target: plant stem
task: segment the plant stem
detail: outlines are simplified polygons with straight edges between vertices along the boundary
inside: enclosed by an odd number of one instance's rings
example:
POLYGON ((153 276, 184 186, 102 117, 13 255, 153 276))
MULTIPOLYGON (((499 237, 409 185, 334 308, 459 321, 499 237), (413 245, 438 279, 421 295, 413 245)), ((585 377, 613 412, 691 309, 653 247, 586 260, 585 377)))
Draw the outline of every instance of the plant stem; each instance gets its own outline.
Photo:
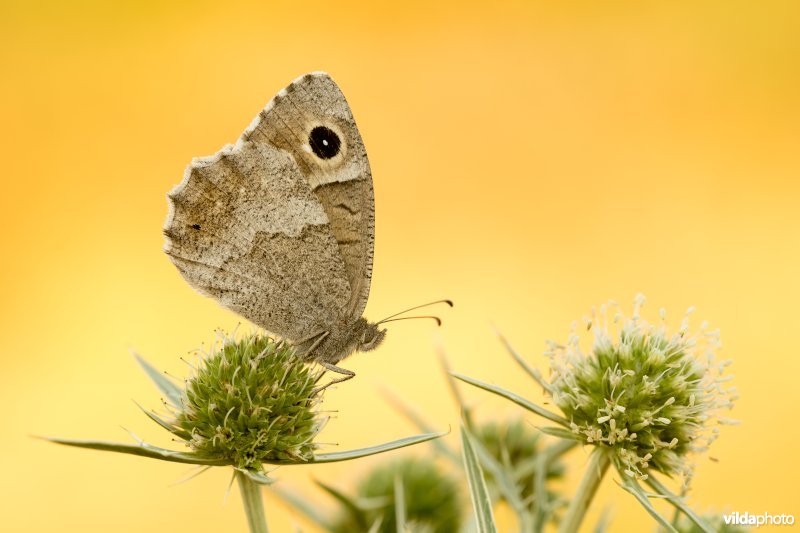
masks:
POLYGON ((253 481, 246 475, 242 472, 236 471, 235 475, 237 479, 247 518, 250 533, 268 533, 268 530, 260 486, 253 481))
POLYGON ((609 466, 610 462, 610 453, 605 449, 598 446, 592 453, 586 472, 570 504, 566 514, 561 523, 559 529, 559 533, 573 533, 577 532, 579 527, 603 477, 609 466))

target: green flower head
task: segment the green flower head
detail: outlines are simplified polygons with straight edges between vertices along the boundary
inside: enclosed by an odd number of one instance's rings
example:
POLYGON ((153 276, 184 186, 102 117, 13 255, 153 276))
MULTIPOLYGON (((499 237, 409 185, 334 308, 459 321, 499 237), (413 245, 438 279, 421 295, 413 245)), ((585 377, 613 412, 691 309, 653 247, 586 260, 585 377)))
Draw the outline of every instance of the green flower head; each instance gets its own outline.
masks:
POLYGON ((440 437, 446 433, 431 433, 413 436, 365 448, 319 454, 314 440, 329 418, 319 416, 318 410, 325 388, 316 386, 324 371, 308 365, 295 355, 293 348, 284 341, 277 341, 262 333, 253 333, 238 340, 220 334, 220 340, 213 344, 209 353, 198 353, 192 376, 185 380, 183 389, 137 354, 137 360, 163 394, 163 404, 171 416, 165 416, 142 408, 148 417, 189 447, 189 451, 169 450, 137 439, 137 445, 103 441, 50 438, 46 440, 69 446, 136 455, 164 461, 205 466, 233 466, 236 472, 259 484, 269 484, 273 482, 263 471, 266 465, 288 465, 345 461, 405 447, 440 437))
POLYGON ((312 458, 316 446, 312 441, 323 426, 315 410, 320 398, 314 391, 319 374, 293 355, 292 347, 260 334, 243 336, 239 341, 225 338, 220 345, 213 346, 211 352, 199 358, 193 376, 187 379, 173 425, 186 436, 187 445, 200 457, 229 460, 235 467, 260 470, 263 463, 287 460, 304 461, 312 458))
POLYGON ((661 324, 650 324, 639 316, 645 297, 637 295, 631 318, 625 318, 614 301, 602 306, 585 319, 585 327, 593 333, 592 349, 587 353, 582 352, 576 323, 566 345, 551 343, 546 354, 551 360, 551 378, 545 385, 554 402, 564 413, 574 434, 587 444, 610 448, 619 470, 636 479, 646 479, 650 468, 668 475, 681 474, 688 476, 691 470, 686 458, 689 451, 704 451, 717 437, 718 429, 714 424, 731 422, 716 416, 718 409, 732 407, 737 394, 734 387, 725 388, 729 377, 721 376, 729 361, 717 362, 715 356, 721 346, 718 331, 709 329, 705 321, 694 334, 689 329, 690 307, 677 331, 670 333, 666 324, 666 313, 661 310, 661 324))
POLYGON ((365 531, 377 524, 377 529, 369 530, 384 533, 396 533, 396 499, 395 490, 398 479, 403 490, 406 523, 412 530, 434 533, 447 533, 458 531, 461 523, 460 488, 452 477, 442 472, 432 460, 420 458, 409 457, 380 465, 366 475, 358 485, 354 506, 345 508, 331 530, 339 532, 365 531))
MULTIPOLYGON (((522 419, 514 419, 507 421, 491 421, 476 426, 474 435, 487 452, 504 468, 519 489, 522 501, 532 501, 534 494, 537 461, 545 448, 541 435, 533 426, 522 419)), ((562 477, 564 472, 564 464, 557 458, 545 463, 546 470, 545 479, 550 480, 562 477)), ((499 499, 503 499, 502 492, 498 490, 496 481, 491 473, 485 473, 489 490, 499 499)), ((548 500, 552 500, 557 496, 548 490, 548 500)))

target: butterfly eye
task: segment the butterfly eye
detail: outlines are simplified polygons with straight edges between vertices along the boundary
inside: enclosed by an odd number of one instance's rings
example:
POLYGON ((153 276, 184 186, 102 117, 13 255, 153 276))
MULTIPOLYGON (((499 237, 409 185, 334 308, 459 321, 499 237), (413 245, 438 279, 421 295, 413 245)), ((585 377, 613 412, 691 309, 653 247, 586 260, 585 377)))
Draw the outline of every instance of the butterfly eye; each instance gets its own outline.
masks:
POLYGON ((341 141, 337 134, 332 130, 324 126, 317 126, 310 131, 309 138, 309 144, 313 152, 321 159, 330 159, 336 156, 340 151, 341 141))

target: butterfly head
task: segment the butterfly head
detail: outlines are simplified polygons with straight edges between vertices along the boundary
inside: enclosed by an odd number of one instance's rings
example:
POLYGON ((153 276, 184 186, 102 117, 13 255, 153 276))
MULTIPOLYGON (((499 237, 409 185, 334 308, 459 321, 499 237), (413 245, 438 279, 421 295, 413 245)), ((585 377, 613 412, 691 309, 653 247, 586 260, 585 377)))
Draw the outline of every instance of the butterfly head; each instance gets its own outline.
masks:
POLYGON ((360 351, 370 351, 378 347, 383 341, 388 330, 379 328, 379 323, 368 323, 364 319, 364 326, 360 337, 360 341, 357 349, 360 351))

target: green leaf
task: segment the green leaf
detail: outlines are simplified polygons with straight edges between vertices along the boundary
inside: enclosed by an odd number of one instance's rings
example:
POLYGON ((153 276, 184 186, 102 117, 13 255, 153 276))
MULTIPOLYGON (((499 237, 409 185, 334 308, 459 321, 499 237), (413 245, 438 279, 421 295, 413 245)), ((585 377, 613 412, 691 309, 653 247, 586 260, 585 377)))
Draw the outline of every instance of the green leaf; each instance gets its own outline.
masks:
MULTIPOLYGON (((435 433, 433 426, 426 421, 419 413, 392 392, 384 389, 383 394, 392 407, 393 407, 407 418, 422 431, 428 433, 435 433)), ((460 465, 460 459, 458 455, 455 451, 445 444, 443 440, 434 439, 432 443, 436 450, 444 455, 455 463, 460 465)))
POLYGON ((605 507, 602 512, 596 524, 594 529, 594 533, 607 533, 611 520, 610 515, 611 515, 609 507, 605 507))
POLYGON ((546 488, 546 478, 548 470, 548 465, 567 452, 574 448, 578 444, 574 441, 560 441, 547 447, 535 458, 534 481, 534 526, 536 531, 539 531, 553 511, 548 502, 548 496, 546 488))
POLYGON ((506 349, 512 357, 524 371, 544 389, 548 391, 553 391, 550 385, 542 380, 540 375, 529 365, 513 347, 507 339, 498 330, 496 333, 506 349))
POLYGON ((276 482, 277 479, 268 477, 267 475, 261 472, 256 471, 247 469, 237 468, 235 467, 234 469, 250 479, 250 480, 259 485, 270 485, 276 482))
POLYGON ((438 352, 440 363, 445 374, 448 386, 455 401, 460 410, 462 417, 468 428, 473 428, 474 424, 472 416, 472 409, 467 405, 462 396, 456 382, 453 378, 452 374, 452 370, 443 348, 439 348, 438 352))
POLYGON ((518 487, 515 482, 501 463, 496 460, 486 449, 480 440, 472 435, 469 430, 465 429, 472 445, 479 458, 481 464, 491 475, 499 491, 508 502, 518 517, 521 532, 530 530, 530 515, 523 501, 518 487))
POLYGON ((395 520, 396 524, 396 532, 401 533, 406 530, 406 507, 403 483, 401 475, 398 473, 394 481, 395 520))
POLYGON ((62 445, 128 454, 172 462, 191 464, 217 466, 225 466, 233 464, 230 460, 203 458, 191 453, 168 450, 142 442, 136 445, 132 445, 102 441, 80 440, 65 439, 46 437, 40 437, 45 440, 62 445))
POLYGON ((562 417, 547 410, 539 406, 516 394, 496 386, 456 373, 451 373, 454 377, 472 385, 493 393, 510 400, 515 403, 545 418, 565 427, 569 427, 568 421, 562 417))
POLYGON ((545 434, 563 439, 574 441, 581 441, 583 440, 580 435, 576 434, 573 432, 564 428, 556 427, 544 427, 536 426, 538 430, 545 434))
POLYGON ((149 418, 174 435, 184 440, 188 440, 192 437, 188 432, 164 420, 153 412, 146 409, 136 402, 134 402, 149 418))
POLYGON ((715 529, 711 526, 691 509, 685 502, 683 498, 673 493, 659 481, 651 475, 646 481, 654 490, 669 501, 674 507, 682 512, 691 520, 703 531, 707 533, 714 533, 715 529))
POLYGON ((363 509, 358 504, 358 502, 337 489, 320 481, 315 479, 314 482, 322 489, 343 505, 349 512, 353 518, 358 523, 360 531, 368 529, 367 516, 363 509))
POLYGON ((164 395, 166 400, 172 405, 177 408, 181 408, 181 400, 182 392, 180 388, 174 383, 162 372, 151 365, 142 357, 138 353, 132 353, 139 363, 158 388, 164 395))
POLYGON ((642 506, 658 523, 668 531, 672 533, 679 533, 668 520, 656 511, 656 510, 649 501, 647 495, 638 484, 637 482, 633 480, 622 470, 618 468, 618 472, 623 481, 621 487, 633 495, 642 506))
POLYGON ((323 514, 319 512, 319 506, 312 504, 307 496, 298 494, 293 491, 280 486, 280 485, 271 486, 271 491, 288 505, 293 508, 312 522, 326 531, 333 532, 333 525, 323 514))
POLYGON ((379 533, 383 520, 383 515, 380 515, 374 522, 370 528, 368 532, 369 533, 379 533))
POLYGON ((496 533, 497 530, 494 521, 492 505, 477 455, 473 447, 466 429, 462 422, 461 429, 462 455, 467 476, 469 489, 475 515, 477 532, 480 533, 496 533))
MULTIPOLYGON (((364 457, 397 449, 413 445, 435 439, 448 434, 449 432, 429 433, 405 438, 382 444, 370 447, 346 451, 320 454, 317 454, 306 463, 312 464, 317 463, 328 463, 349 460, 364 457)), ((282 462, 275 462, 270 464, 295 464, 284 461, 282 462)))

